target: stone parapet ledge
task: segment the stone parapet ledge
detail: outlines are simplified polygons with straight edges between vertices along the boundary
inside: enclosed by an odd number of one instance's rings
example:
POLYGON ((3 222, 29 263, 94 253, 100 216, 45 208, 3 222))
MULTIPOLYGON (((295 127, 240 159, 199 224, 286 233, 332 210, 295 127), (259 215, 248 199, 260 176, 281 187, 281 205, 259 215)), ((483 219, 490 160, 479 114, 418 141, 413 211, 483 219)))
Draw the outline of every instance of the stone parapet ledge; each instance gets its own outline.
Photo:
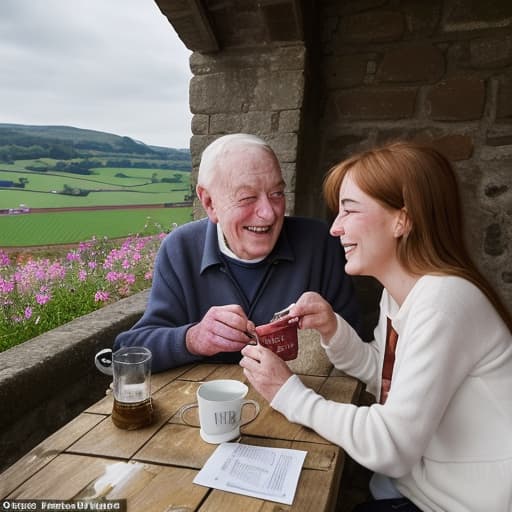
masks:
POLYGON ((103 348, 110 348, 117 334, 130 328, 142 316, 150 290, 146 290, 79 318, 10 349, 0 354, 0 472, 48 436, 101 397, 109 383, 109 378, 99 373, 94 364, 94 354, 103 348))

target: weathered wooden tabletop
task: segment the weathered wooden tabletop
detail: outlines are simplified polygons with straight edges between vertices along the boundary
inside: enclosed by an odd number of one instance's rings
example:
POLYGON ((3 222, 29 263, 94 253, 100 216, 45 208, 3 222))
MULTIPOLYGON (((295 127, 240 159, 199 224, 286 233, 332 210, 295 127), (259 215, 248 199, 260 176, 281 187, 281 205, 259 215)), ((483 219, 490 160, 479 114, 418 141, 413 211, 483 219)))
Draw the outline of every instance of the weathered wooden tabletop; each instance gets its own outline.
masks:
MULTIPOLYGON (((31 499, 78 500, 94 498, 98 496, 98 481, 113 464, 137 464, 132 476, 121 483, 100 491, 107 500, 127 499, 127 511, 161 512, 175 510, 236 512, 265 511, 275 510, 276 503, 208 488, 193 483, 194 477, 217 447, 203 441, 199 435, 199 429, 182 423, 177 413, 182 405, 195 401, 195 393, 201 381, 224 378, 232 378, 247 382, 239 365, 198 364, 179 368, 152 376, 152 387, 157 420, 149 427, 133 431, 119 430, 111 421, 112 398, 109 394, 40 444, 0 475, 0 499, 31 499)), ((343 450, 327 441, 309 429, 289 422, 279 413, 271 409, 264 399, 249 385, 248 397, 258 401, 261 409, 257 418, 242 428, 241 443, 306 450, 307 454, 292 506, 279 504, 279 510, 316 511, 333 510, 335 503, 344 462, 343 450)), ((360 390, 358 380, 344 376, 300 376, 303 381, 326 398, 345 403, 356 401, 360 390)))

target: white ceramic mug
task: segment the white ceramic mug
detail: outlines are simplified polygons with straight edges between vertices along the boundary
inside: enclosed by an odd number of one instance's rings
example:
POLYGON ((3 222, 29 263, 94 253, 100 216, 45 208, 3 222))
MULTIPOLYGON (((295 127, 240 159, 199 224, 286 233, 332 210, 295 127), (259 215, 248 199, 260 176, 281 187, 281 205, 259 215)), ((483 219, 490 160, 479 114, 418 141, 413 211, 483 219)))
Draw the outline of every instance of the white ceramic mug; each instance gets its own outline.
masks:
POLYGON ((200 434, 202 439, 209 443, 216 444, 236 439, 240 434, 240 427, 254 420, 259 412, 259 404, 253 400, 244 400, 249 388, 243 383, 237 380, 223 379, 209 381, 200 385, 197 391, 197 403, 185 405, 180 410, 180 417, 183 422, 192 426, 197 426, 186 419, 185 414, 190 409, 198 407, 199 411, 200 434), (242 422, 241 417, 242 408, 246 405, 252 405, 255 410, 254 416, 242 422))

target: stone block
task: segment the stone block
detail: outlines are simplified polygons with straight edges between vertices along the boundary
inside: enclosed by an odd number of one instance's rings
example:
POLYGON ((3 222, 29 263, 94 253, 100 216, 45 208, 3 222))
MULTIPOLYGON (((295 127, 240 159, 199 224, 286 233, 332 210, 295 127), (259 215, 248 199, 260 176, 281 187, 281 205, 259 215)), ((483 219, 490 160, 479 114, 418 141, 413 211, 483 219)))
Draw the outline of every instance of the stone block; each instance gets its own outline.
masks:
POLYGON ((241 115, 242 123, 242 131, 246 133, 258 134, 259 135, 267 134, 273 131, 273 117, 275 113, 268 111, 251 111, 241 115))
POLYGON ((295 209, 295 192, 288 193, 286 192, 285 191, 286 203, 285 215, 294 215, 296 210, 295 209))
POLYGON ((300 21, 300 14, 295 6, 295 2, 270 2, 262 3, 258 2, 267 28, 270 40, 275 41, 294 41, 303 39, 303 30, 300 21))
POLYGON ((204 135, 208 134, 209 128, 209 116, 207 115, 197 114, 192 117, 191 130, 194 135, 204 135))
POLYGON ((501 277, 504 283, 512 284, 512 271, 505 271, 504 273, 503 271, 501 277))
POLYGON ((200 160, 201 155, 203 151, 209 143, 213 142, 218 136, 193 135, 190 140, 190 149, 192 160, 192 165, 195 167, 199 166, 200 160))
POLYGON ((252 93, 251 110, 282 110, 299 109, 302 105, 304 93, 304 74, 303 70, 295 71, 288 71, 276 71, 260 75, 256 80, 252 93))
POLYGON ((234 84, 230 86, 228 79, 225 74, 217 74, 193 76, 190 82, 190 109, 193 114, 212 114, 220 112, 232 111, 239 112, 241 109, 240 91, 236 84, 235 80, 231 80, 234 84))
POLYGON ((296 185, 296 162, 281 163, 281 169, 283 178, 286 184, 286 191, 291 192, 295 191, 296 185))
POLYGON ((210 134, 223 134, 242 132, 242 114, 224 114, 212 114, 210 117, 210 134))
POLYGON ((489 136, 485 139, 486 144, 490 146, 512 146, 512 131, 510 135, 496 136, 495 137, 489 136))
POLYGON ((341 119, 360 119, 364 120, 371 119, 400 119, 413 117, 415 111, 415 107, 417 91, 415 88, 381 88, 362 89, 351 91, 339 91, 333 96, 337 111, 337 116, 341 119))
POLYGON ((387 10, 374 10, 363 13, 347 16, 342 19, 341 26, 339 33, 338 47, 342 47, 343 42, 358 44, 397 41, 403 36, 405 28, 405 22, 402 12, 387 10))
POLYGON ((411 33, 415 36, 421 36, 428 37, 432 35, 436 29, 440 18, 442 0, 430 0, 426 2, 423 0, 407 0, 400 3, 403 10, 406 22, 407 31, 411 33))
POLYGON ((476 1, 447 0, 444 2, 443 17, 443 30, 448 32, 457 31, 487 29, 502 27, 507 27, 512 25, 512 2, 509 0, 493 0, 492 2, 476 1))
POLYGON ((496 119, 503 119, 512 118, 512 74, 507 74, 500 77, 498 84, 498 89, 496 111, 496 119))
POLYGON ((247 112, 251 110, 268 110, 272 104, 283 100, 286 104, 283 108, 289 108, 288 104, 296 106, 297 97, 292 92, 298 88, 294 87, 295 75, 288 76, 286 72, 282 72, 278 78, 284 82, 273 82, 273 77, 261 70, 242 69, 208 75, 194 76, 190 81, 190 109, 193 114, 204 114, 235 113, 247 112), (291 94, 288 98, 284 97, 283 91, 288 86, 291 94))
POLYGON ((499 146, 482 146, 480 154, 480 159, 486 162, 493 161, 512 161, 512 145, 501 145, 499 146))
POLYGON ((498 130, 495 128, 490 128, 487 132, 486 139, 485 141, 487 145, 492 146, 505 146, 512 145, 512 125, 504 125, 502 130, 498 130))
POLYGON ((327 89, 332 89, 352 87, 363 83, 367 70, 368 61, 374 58, 374 54, 348 55, 325 57, 322 68, 327 89))
POLYGON ((194 76, 190 83, 190 109, 193 114, 239 113, 251 111, 280 110, 296 109, 302 106, 304 90, 304 73, 302 69, 297 71, 282 70, 270 71, 264 68, 257 69, 241 69, 207 75, 194 76))
POLYGON ((501 255, 505 252, 506 248, 506 241, 503 236, 503 231, 501 225, 497 223, 492 223, 486 227, 485 231, 484 240, 484 250, 486 254, 496 257, 501 255))
POLYGON ((298 108, 293 110, 284 110, 279 113, 279 122, 278 126, 279 132, 298 132, 300 127, 300 116, 301 112, 298 108))
POLYGON ((298 139, 296 134, 279 134, 281 133, 269 135, 266 139, 269 144, 272 148, 281 164, 289 162, 296 162, 297 156, 298 139))
POLYGON ((470 42, 470 57, 472 66, 485 69, 505 67, 512 64, 512 36, 503 34, 497 37, 477 39, 470 42))
POLYGON ((342 3, 338 0, 329 0, 328 2, 324 1, 320 3, 325 4, 331 4, 332 11, 332 15, 337 14, 352 14, 366 11, 380 7, 389 2, 385 0, 344 0, 342 3))
POLYGON ((430 89, 427 94, 425 102, 426 111, 433 120, 457 121, 478 119, 482 117, 485 98, 485 86, 484 81, 474 77, 466 78, 455 78, 441 82, 430 89))
POLYGON ((328 168, 334 165, 350 155, 361 149, 367 138, 365 134, 344 133, 342 134, 334 134, 329 139, 325 146, 324 155, 324 159, 329 162, 328 168))
POLYGON ((407 45, 388 50, 385 54, 377 74, 377 79, 384 82, 421 82, 432 83, 438 81, 443 75, 445 71, 445 62, 443 54, 438 47, 431 45, 421 45, 407 44, 407 45))
POLYGON ((294 70, 303 69, 305 65, 306 50, 303 44, 296 44, 279 47, 263 48, 259 47, 255 48, 228 48, 217 54, 210 55, 194 52, 190 59, 191 70, 194 75, 201 75, 231 72, 236 70, 249 69, 256 70, 262 68, 270 70, 294 70))
POLYGON ((302 43, 297 45, 290 45, 281 47, 277 50, 268 53, 269 69, 274 70, 301 70, 305 68, 306 52, 306 48, 302 43))
POLYGON ((428 144, 436 149, 450 160, 453 161, 460 161, 469 159, 472 156, 474 148, 474 143, 473 138, 469 135, 452 133, 440 136, 430 136, 424 132, 414 137, 414 140, 420 143, 428 144))
POLYGON ((216 73, 225 70, 223 63, 225 60, 225 54, 206 54, 195 52, 190 56, 190 67, 192 72, 195 76, 200 75, 216 73))
POLYGON ((210 120, 210 134, 215 134, 242 133, 249 133, 262 136, 271 132, 271 126, 272 112, 262 111, 250 111, 241 113, 227 114, 212 114, 210 120))

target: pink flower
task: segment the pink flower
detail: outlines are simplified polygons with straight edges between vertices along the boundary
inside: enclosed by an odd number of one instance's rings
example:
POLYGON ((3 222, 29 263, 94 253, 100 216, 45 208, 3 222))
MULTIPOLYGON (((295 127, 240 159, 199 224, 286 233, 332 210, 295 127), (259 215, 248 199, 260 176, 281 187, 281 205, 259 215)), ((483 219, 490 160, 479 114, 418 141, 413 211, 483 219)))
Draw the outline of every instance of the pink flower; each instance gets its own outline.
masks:
POLYGON ((130 284, 134 284, 136 279, 134 274, 126 274, 125 273, 124 278, 125 283, 130 284))
POLYGON ((32 308, 29 306, 28 305, 25 309, 24 313, 25 319, 30 319, 32 315, 32 308))
POLYGON ((80 270, 78 274, 78 277, 79 281, 85 281, 87 277, 87 272, 84 270, 80 270))
POLYGON ((105 279, 110 282, 114 282, 115 281, 119 278, 119 274, 117 272, 111 271, 106 274, 105 279))
POLYGON ((11 263, 7 253, 5 251, 1 250, 0 251, 0 267, 8 267, 11 263))
POLYGON ((98 290, 95 294, 94 298, 95 302, 106 302, 109 298, 109 293, 105 291, 98 290))
POLYGON ((45 294, 39 293, 40 294, 36 294, 36 302, 41 305, 43 305, 50 301, 50 296, 49 294, 45 294))
POLYGON ((151 280, 152 278, 152 271, 149 271, 144 274, 144 279, 147 280, 151 280))
POLYGON ((78 251, 71 251, 67 254, 66 259, 69 261, 79 261, 80 259, 80 255, 78 251))
POLYGON ((0 275, 0 293, 4 293, 8 294, 14 290, 14 283, 11 281, 4 280, 0 275))

